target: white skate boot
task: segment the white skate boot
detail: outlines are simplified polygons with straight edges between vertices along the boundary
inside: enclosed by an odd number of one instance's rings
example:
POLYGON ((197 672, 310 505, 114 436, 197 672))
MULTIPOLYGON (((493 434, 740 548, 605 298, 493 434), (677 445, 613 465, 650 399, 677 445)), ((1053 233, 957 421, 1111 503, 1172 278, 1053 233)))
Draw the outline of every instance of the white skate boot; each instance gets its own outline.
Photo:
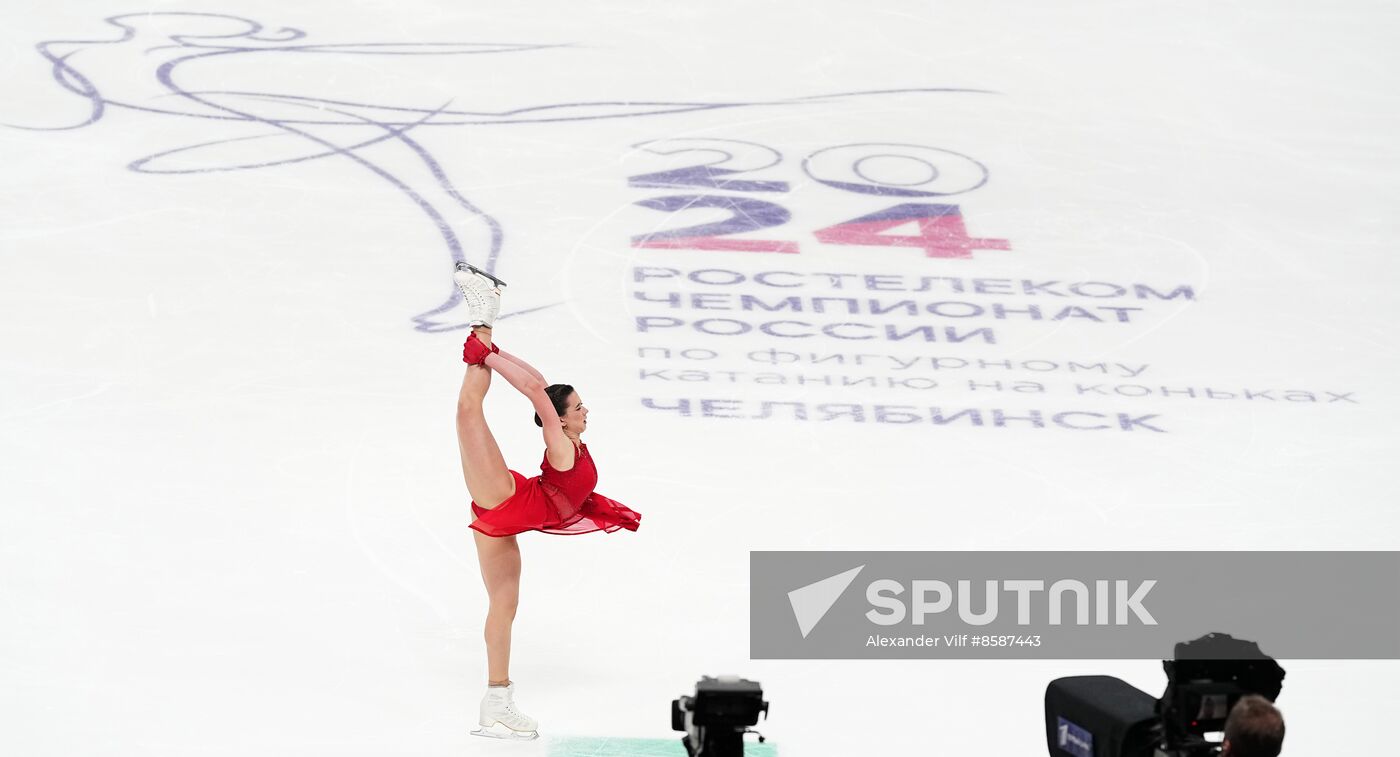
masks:
POLYGON ((484 271, 464 262, 457 262, 453 277, 467 307, 469 319, 468 324, 473 327, 480 326, 491 328, 499 311, 501 293, 500 288, 504 283, 484 271))
POLYGON ((474 735, 492 738, 518 740, 532 740, 538 738, 537 721, 519 712, 513 703, 514 683, 502 687, 489 687, 480 704, 479 724, 480 728, 471 732, 474 735))

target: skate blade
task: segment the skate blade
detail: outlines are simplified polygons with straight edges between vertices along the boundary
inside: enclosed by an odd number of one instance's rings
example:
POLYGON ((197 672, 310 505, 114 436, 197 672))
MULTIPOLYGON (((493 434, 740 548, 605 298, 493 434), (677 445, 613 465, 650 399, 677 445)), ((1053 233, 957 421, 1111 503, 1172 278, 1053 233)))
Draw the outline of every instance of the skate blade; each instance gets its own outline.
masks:
POLYGON ((504 740, 519 741, 535 740, 539 736, 538 731, 516 731, 498 722, 489 727, 482 727, 472 731, 471 735, 504 740))
POLYGON ((460 271, 469 271, 489 279, 498 287, 502 287, 506 286, 506 282, 486 271, 465 262, 459 261, 456 264, 455 270, 460 271))

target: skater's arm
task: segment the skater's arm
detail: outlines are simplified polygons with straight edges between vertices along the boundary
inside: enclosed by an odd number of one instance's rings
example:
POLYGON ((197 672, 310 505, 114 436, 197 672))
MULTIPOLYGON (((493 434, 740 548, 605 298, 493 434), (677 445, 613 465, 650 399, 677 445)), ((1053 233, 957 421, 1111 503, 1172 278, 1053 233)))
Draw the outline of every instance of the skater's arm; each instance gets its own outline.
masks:
POLYGON ((499 352, 499 356, 508 360, 514 363, 542 382, 547 383, 543 375, 537 370, 519 357, 498 348, 499 352))
POLYGON ((574 445, 564 433, 562 423, 545 390, 546 386, 544 379, 536 373, 533 374, 513 361, 494 353, 486 357, 485 365, 504 378, 514 387, 529 399, 542 422, 544 439, 550 464, 557 470, 564 471, 571 469, 575 458, 574 445))

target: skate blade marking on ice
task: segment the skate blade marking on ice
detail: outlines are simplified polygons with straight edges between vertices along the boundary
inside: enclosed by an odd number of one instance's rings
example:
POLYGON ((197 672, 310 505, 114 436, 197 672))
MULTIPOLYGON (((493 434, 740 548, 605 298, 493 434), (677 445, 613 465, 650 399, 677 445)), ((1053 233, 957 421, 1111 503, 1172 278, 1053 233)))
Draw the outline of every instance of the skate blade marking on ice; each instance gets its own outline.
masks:
POLYGON ((462 261, 456 263, 456 271, 469 271, 487 278, 494 282, 495 286, 502 287, 506 286, 506 282, 484 270, 462 261))
POLYGON ((516 731, 498 721, 490 726, 483 726, 470 732, 472 735, 505 740, 526 741, 538 738, 538 731, 516 731))

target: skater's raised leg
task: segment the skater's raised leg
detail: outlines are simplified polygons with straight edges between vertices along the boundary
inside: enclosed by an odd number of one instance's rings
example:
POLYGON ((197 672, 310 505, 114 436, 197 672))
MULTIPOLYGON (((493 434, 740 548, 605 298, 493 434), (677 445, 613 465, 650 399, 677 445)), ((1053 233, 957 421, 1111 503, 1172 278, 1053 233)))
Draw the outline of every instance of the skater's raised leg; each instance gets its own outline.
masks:
MULTIPOLYGON (((484 509, 492 509, 515 493, 515 481, 487 424, 484 414, 483 401, 490 384, 492 371, 486 366, 468 364, 466 369, 457 404, 456 425, 464 477, 470 495, 475 503, 484 509)), ((476 337, 489 347, 491 329, 479 328, 474 330, 476 337)))

